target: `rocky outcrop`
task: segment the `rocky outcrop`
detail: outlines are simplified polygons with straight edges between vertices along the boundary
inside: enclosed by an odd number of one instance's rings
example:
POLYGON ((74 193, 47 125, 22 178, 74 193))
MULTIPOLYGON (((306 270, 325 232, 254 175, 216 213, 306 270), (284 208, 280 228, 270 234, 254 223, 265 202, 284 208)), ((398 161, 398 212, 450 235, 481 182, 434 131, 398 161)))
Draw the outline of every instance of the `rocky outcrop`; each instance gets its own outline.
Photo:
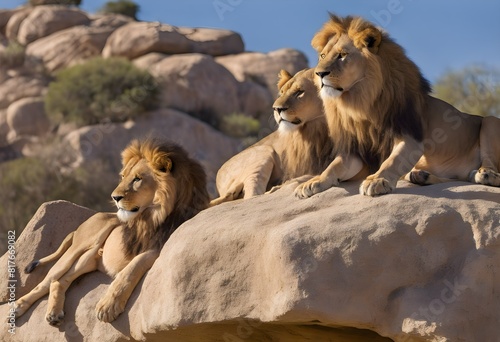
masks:
POLYGON ((15 77, 10 77, 0 84, 0 109, 5 109, 14 102, 24 98, 33 97, 38 97, 44 95, 46 91, 46 87, 48 83, 47 80, 41 77, 22 75, 15 77))
POLYGON ((111 34, 116 29, 115 25, 124 25, 127 21, 120 17, 113 22, 106 23, 106 25, 99 24, 92 26, 78 26, 57 32, 47 37, 39 39, 28 46, 26 51, 29 61, 37 63, 42 62, 47 70, 51 72, 70 66, 96 56, 100 56, 108 38, 111 34))
POLYGON ((44 109, 44 102, 42 98, 38 98, 24 98, 13 103, 9 107, 7 111, 7 122, 13 134, 17 136, 41 136, 47 134, 50 124, 49 120, 44 109))
POLYGON ((121 165, 120 153, 131 140, 151 136, 160 136, 165 137, 182 145, 192 157, 202 163, 208 177, 209 190, 212 196, 216 195, 215 181, 216 173, 222 164, 232 156, 242 149, 237 140, 227 137, 201 121, 195 119, 184 113, 171 109, 162 109, 143 115, 134 122, 118 123, 112 123, 104 125, 89 126, 78 129, 66 135, 64 140, 66 145, 72 149, 66 153, 74 158, 73 167, 84 167, 92 164, 88 162, 98 159, 105 160, 113 165, 117 173, 120 169, 121 165))
POLYGON ((17 41, 24 45, 28 44, 38 39, 49 35, 55 32, 74 26, 88 24, 90 21, 89 17, 82 11, 76 8, 66 6, 50 5, 45 6, 35 6, 20 24, 17 36, 17 41))
MULTIPOLYGON (((460 182, 421 187, 400 182, 394 194, 374 198, 357 195, 358 183, 346 183, 305 200, 295 199, 292 184, 276 192, 243 201, 229 202, 202 212, 179 228, 166 243, 159 258, 136 289, 124 313, 112 324, 97 322, 93 308, 111 281, 101 273, 87 274, 70 288, 66 301, 66 321, 59 329, 49 326, 44 320, 47 298, 43 299, 17 321, 16 334, 8 338, 12 341, 117 341, 131 336, 134 340, 231 341, 311 340, 320 341, 497 341, 500 312, 500 189, 460 182)), ((90 214, 88 210, 65 203, 58 202, 43 205, 16 242, 16 261, 19 271, 32 260, 55 250, 63 237, 90 214)), ((28 275, 18 273, 18 296, 27 292, 43 275, 43 269, 28 275)), ((0 284, 1 298, 8 300, 6 278, 2 276, 0 284)), ((0 272, 6 273, 6 254, 0 260, 0 272)), ((0 316, 7 317, 8 304, 0 306, 0 316)))
POLYGON ((152 52, 158 52, 168 54, 193 53, 200 53, 215 56, 240 53, 244 51, 244 47, 243 42, 239 34, 231 31, 205 28, 180 28, 170 25, 151 22, 135 22, 126 25, 118 29, 112 34, 103 50, 103 57, 122 56, 132 59, 146 54, 152 52))

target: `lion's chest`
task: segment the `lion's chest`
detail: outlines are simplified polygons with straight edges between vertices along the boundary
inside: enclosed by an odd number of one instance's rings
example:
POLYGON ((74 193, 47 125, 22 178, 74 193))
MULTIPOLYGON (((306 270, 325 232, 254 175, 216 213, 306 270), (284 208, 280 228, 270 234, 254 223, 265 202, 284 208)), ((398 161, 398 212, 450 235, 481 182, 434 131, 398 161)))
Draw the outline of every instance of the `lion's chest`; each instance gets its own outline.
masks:
POLYGON ((103 254, 99 260, 98 269, 102 272, 107 274, 112 277, 115 277, 123 268, 127 266, 130 261, 130 259, 126 257, 125 252, 124 246, 122 241, 123 227, 118 227, 111 232, 105 243, 99 252, 103 254))

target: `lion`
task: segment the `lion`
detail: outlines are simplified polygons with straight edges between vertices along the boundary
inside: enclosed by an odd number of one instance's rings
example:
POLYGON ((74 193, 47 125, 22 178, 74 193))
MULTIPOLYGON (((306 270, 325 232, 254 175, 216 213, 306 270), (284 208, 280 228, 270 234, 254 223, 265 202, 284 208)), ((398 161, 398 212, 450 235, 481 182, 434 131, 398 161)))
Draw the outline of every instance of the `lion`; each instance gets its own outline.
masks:
MULTIPOLYGON (((360 17, 340 17, 330 14, 330 19, 312 39, 312 45, 320 55, 315 71, 315 81, 324 104, 330 136, 342 155, 357 154, 370 168, 372 173, 360 185, 360 194, 374 196, 390 193, 396 186, 397 181, 403 176, 411 182, 422 185, 454 180, 470 181, 493 186, 500 186, 500 120, 494 116, 484 118, 461 112, 449 104, 429 95, 431 88, 417 66, 406 56, 405 51, 384 32, 360 17)), ((298 192, 303 198, 322 191, 332 186, 334 177, 327 168, 322 174, 299 186, 298 192)))
POLYGON ((359 178, 365 169, 360 159, 354 156, 347 158, 335 158, 332 141, 329 137, 321 100, 318 95, 314 82, 314 69, 304 69, 293 76, 285 70, 280 70, 278 84, 279 96, 273 104, 275 122, 278 124, 278 130, 228 160, 220 169, 217 174, 216 181, 217 190, 221 196, 211 202, 211 206, 241 198, 245 199, 262 194, 271 189, 276 190, 282 183, 295 181, 300 182, 322 172, 328 165, 332 164, 332 171, 337 182, 359 178))
POLYGON ((92 216, 66 237, 55 253, 33 262, 26 267, 25 272, 30 273, 38 266, 57 260, 44 279, 30 292, 17 300, 15 304, 17 317, 22 315, 39 299, 49 293, 46 320, 52 325, 59 325, 64 319, 65 292, 74 280, 83 274, 96 270, 103 272, 114 278, 105 295, 101 298, 96 307, 97 318, 104 322, 110 322, 116 319, 123 311, 132 292, 142 277, 153 264, 157 258, 163 245, 178 226, 208 206, 209 196, 206 187, 206 175, 201 165, 188 157, 186 152, 178 145, 158 139, 147 139, 142 141, 134 140, 122 153, 123 168, 120 174, 122 179, 111 196, 118 209, 116 213, 98 213, 92 216))

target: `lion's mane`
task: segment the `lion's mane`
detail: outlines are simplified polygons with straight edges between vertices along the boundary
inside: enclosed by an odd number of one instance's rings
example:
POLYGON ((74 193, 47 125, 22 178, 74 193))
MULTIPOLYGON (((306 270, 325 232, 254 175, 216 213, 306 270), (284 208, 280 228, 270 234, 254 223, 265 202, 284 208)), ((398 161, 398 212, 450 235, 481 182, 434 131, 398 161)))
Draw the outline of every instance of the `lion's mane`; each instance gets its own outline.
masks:
POLYGON ((364 59, 366 66, 364 78, 354 89, 333 100, 324 101, 325 109, 331 137, 338 152, 356 152, 372 169, 376 169, 390 154, 395 138, 408 135, 421 142, 423 138, 423 130, 422 113, 425 109, 427 95, 431 90, 428 82, 422 75, 418 67, 407 57, 403 48, 369 22, 361 18, 348 16, 343 18, 331 14, 330 19, 314 37, 311 45, 320 52, 335 35, 347 34, 351 38, 364 59))
POLYGON ((185 150, 176 144, 158 139, 149 139, 142 141, 134 140, 122 153, 123 166, 127 164, 131 159, 146 159, 150 166, 150 170, 158 186, 155 196, 156 205, 146 209, 136 218, 126 222, 123 236, 123 240, 127 255, 137 255, 147 250, 153 249, 160 250, 166 241, 179 225, 191 218, 200 211, 208 207, 209 197, 206 187, 206 175, 201 165, 197 162, 189 158, 185 150), (170 173, 160 172, 158 166, 163 164, 165 159, 171 161, 170 173))

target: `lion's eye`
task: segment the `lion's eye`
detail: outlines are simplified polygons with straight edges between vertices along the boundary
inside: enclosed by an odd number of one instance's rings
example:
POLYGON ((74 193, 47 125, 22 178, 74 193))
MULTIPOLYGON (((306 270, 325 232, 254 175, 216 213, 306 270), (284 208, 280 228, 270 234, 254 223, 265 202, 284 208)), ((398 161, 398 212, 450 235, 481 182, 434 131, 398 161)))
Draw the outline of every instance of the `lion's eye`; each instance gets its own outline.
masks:
POLYGON ((348 53, 346 52, 342 52, 340 53, 338 58, 342 60, 342 61, 345 60, 346 56, 347 58, 348 53))
POLYGON ((304 91, 300 90, 295 93, 296 98, 300 98, 303 97, 304 93, 304 91))
POLYGON ((139 181, 142 179, 138 177, 135 177, 133 180, 134 183, 139 181))
POLYGON ((326 56, 323 52, 321 55, 320 53, 320 58, 323 59, 325 59, 326 56))

